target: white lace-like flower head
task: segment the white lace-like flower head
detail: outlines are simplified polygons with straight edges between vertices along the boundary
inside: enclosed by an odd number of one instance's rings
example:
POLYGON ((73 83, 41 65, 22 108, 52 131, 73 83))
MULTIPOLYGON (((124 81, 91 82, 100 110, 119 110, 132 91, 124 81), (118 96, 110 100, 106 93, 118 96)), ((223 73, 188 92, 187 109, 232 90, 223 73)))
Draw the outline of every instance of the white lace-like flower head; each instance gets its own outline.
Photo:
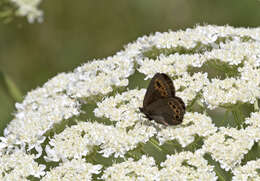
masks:
MULTIPOLYGON (((227 26, 198 26, 193 29, 188 29, 184 31, 158 33, 140 38, 112 57, 87 63, 68 73, 62 73, 54 77, 42 86, 28 93, 22 102, 16 104, 16 112, 13 119, 4 130, 4 136, 0 138, 0 180, 10 180, 39 178, 45 180, 93 180, 97 179, 112 180, 216 180, 220 177, 229 180, 259 180, 259 174, 260 116, 258 102, 260 95, 260 28, 235 28, 227 26), (186 110, 182 123, 174 126, 165 126, 147 118, 138 108, 143 107, 143 102, 149 80, 158 72, 167 74, 173 82, 175 89, 175 95, 181 98, 185 104, 186 110)), ((32 20, 37 17, 37 6, 40 1, 25 1, 11 0, 18 5, 21 15, 29 16, 32 20)))

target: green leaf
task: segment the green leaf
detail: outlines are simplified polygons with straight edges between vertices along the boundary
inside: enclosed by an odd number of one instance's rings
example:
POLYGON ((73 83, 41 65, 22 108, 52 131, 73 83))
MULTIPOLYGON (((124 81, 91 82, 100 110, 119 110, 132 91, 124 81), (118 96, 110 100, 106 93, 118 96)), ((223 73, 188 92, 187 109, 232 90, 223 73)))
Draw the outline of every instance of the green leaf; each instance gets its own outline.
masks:
POLYGON ((241 162, 241 165, 245 165, 248 161, 255 160, 259 159, 260 157, 260 142, 255 142, 253 146, 245 156, 244 154, 244 157, 241 162))
POLYGON ((204 142, 203 143, 203 138, 205 138, 196 134, 195 137, 194 141, 185 147, 184 150, 187 151, 195 152, 196 150, 201 148, 204 142))
POLYGON ((220 181, 224 181, 231 180, 233 175, 232 174, 229 170, 228 172, 223 169, 220 167, 220 163, 212 159, 211 155, 208 153, 207 152, 204 156, 204 157, 208 162, 210 165, 214 166, 214 170, 217 176, 218 176, 218 180, 220 181))
POLYGON ((142 149, 144 153, 145 154, 154 158, 157 165, 159 166, 161 162, 165 161, 166 157, 166 155, 162 149, 160 147, 156 146, 155 145, 155 144, 150 141, 149 141, 144 144, 142 144, 142 149))
POLYGON ((17 8, 14 4, 15 3, 8 1, 10 0, 1 0, 0 3, 0 22, 3 21, 1 22, 8 24, 6 23, 10 23, 13 19, 15 15, 15 12, 17 8))

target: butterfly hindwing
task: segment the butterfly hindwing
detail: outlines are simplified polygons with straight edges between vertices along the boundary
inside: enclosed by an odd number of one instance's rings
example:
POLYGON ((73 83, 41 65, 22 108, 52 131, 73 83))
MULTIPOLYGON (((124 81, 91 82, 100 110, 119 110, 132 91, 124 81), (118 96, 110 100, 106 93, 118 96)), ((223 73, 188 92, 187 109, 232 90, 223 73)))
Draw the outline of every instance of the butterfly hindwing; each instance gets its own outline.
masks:
POLYGON ((185 106, 183 110, 183 106, 184 104, 183 102, 180 98, 175 97, 169 98, 160 99, 148 105, 147 107, 143 108, 143 111, 148 118, 151 119, 152 119, 159 123, 166 125, 176 125, 181 123, 182 122, 185 111, 185 106))

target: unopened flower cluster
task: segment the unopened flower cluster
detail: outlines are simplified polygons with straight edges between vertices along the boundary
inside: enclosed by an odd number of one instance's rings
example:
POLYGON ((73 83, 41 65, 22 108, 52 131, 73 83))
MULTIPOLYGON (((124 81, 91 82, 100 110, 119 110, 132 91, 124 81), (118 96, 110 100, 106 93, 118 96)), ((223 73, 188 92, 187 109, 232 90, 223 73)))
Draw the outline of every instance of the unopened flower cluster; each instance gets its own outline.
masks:
POLYGON ((244 158, 255 146, 259 145, 260 135, 260 114, 257 102, 260 96, 260 28, 249 29, 224 26, 198 26, 193 29, 188 29, 184 31, 157 33, 153 35, 141 37, 135 42, 128 45, 115 55, 102 60, 96 60, 78 67, 72 72, 59 74, 47 82, 43 86, 28 93, 22 103, 17 103, 14 118, 4 130, 4 137, 0 137, 0 180, 8 180, 27 179, 31 176, 45 180, 90 180, 94 179, 113 180, 217 180, 219 169, 232 175, 232 180, 259 180, 260 159, 254 159, 244 163, 244 158), (141 80, 132 79, 141 75, 146 79, 151 79, 156 72, 162 72, 167 74, 172 78, 176 91, 176 95, 182 98, 187 108, 182 124, 167 127, 147 119, 139 110, 142 105, 146 89, 141 83, 137 87, 130 86, 141 80), (242 121, 225 119, 223 123, 212 116, 212 112, 221 114, 225 110, 237 111, 237 105, 248 105, 254 108, 242 121), (163 145, 175 142, 180 146, 179 151, 167 153, 162 161, 146 152, 144 145, 153 145, 164 154, 163 145), (206 67, 212 65, 214 69, 222 66, 223 71, 215 77, 206 67), (203 141, 195 150, 187 150, 190 145, 195 145, 198 137, 203 141), (155 56, 149 56, 148 52, 155 50, 159 53, 155 56), (105 165, 100 160, 113 160, 105 165), (211 162, 204 156, 210 154, 211 162), (221 168, 215 169, 217 163, 221 168))

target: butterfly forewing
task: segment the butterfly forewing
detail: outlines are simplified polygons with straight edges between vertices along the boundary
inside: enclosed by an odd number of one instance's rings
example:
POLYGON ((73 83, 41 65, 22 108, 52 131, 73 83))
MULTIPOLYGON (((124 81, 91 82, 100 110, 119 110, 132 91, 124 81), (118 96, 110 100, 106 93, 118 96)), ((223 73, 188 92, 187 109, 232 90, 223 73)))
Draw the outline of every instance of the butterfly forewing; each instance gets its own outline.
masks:
POLYGON ((175 97, 175 89, 172 81, 166 74, 162 73, 157 73, 152 79, 147 89, 147 91, 144 98, 143 105, 145 106, 151 104, 151 103, 163 98, 175 97))
POLYGON ((145 108, 144 107, 144 112, 149 119, 152 119, 159 123, 166 125, 176 125, 181 123, 182 122, 185 111, 183 108, 184 103, 183 102, 181 99, 177 99, 176 97, 171 97, 173 98, 168 98, 157 100, 157 101, 152 103, 145 108))

